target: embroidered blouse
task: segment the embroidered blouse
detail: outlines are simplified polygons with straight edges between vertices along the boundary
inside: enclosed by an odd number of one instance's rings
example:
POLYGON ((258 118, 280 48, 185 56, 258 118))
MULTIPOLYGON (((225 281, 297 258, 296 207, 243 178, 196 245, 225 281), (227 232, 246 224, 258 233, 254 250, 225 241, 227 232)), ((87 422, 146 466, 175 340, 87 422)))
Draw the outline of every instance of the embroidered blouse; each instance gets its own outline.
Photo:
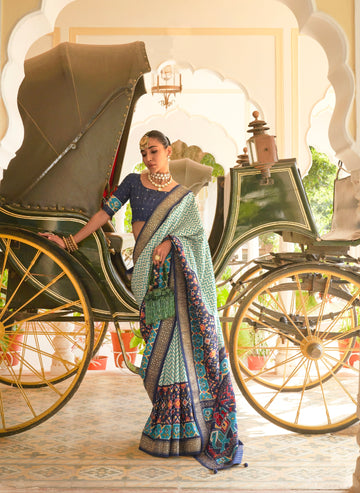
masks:
POLYGON ((144 186, 141 181, 140 174, 136 173, 130 173, 120 184, 103 206, 103 210, 111 217, 130 199, 130 203, 132 210, 132 223, 139 221, 146 221, 151 215, 155 209, 163 199, 169 192, 150 189, 144 186))

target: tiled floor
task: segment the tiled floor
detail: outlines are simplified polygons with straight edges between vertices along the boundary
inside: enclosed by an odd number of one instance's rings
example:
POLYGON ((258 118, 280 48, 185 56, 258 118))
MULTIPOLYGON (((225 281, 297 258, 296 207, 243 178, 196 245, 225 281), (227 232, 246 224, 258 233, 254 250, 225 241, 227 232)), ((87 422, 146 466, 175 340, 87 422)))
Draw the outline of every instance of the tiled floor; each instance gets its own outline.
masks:
POLYGON ((0 493, 9 493, 14 491, 18 493, 117 492, 145 493, 160 492, 243 492, 289 491, 324 492, 344 492, 351 486, 358 450, 355 439, 356 426, 336 435, 305 436, 287 432, 266 421, 247 405, 242 396, 237 394, 240 435, 245 445, 245 461, 249 463, 249 468, 234 468, 214 475, 192 458, 161 459, 148 456, 138 450, 139 437, 150 409, 150 404, 140 379, 124 370, 113 369, 105 372, 89 371, 76 394, 65 407, 52 418, 41 425, 24 433, 0 439, 0 493))

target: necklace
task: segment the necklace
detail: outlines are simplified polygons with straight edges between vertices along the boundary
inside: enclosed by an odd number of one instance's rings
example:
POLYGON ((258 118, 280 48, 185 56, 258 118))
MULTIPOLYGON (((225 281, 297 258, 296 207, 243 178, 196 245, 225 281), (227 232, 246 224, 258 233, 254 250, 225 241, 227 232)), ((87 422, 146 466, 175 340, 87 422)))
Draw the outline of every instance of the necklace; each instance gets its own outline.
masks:
POLYGON ((171 183, 173 179, 170 173, 171 172, 165 173, 157 173, 153 174, 149 172, 148 173, 148 178, 151 184, 156 187, 158 191, 160 191, 171 183), (160 180, 161 182, 162 183, 158 183, 154 180, 160 180))

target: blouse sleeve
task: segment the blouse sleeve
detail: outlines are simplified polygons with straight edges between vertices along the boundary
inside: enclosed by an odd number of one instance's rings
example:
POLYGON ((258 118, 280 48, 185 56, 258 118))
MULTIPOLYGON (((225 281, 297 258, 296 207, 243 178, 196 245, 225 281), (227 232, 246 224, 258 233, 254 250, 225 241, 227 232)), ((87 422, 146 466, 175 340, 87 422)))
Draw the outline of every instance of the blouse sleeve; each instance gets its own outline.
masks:
POLYGON ((128 175, 120 184, 109 198, 103 205, 103 210, 111 217, 125 204, 130 197, 131 185, 131 175, 128 175))

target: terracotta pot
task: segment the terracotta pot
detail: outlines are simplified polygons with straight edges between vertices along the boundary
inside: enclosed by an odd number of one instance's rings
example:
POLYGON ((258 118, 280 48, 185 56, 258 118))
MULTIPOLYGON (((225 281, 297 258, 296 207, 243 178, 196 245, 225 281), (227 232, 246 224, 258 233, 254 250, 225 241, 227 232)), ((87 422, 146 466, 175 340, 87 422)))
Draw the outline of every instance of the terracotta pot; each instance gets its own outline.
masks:
POLYGON ((249 370, 259 370, 263 368, 265 364, 265 358, 264 356, 252 355, 247 357, 247 365, 249 370))
MULTIPOLYGON (((356 341, 352 349, 351 348, 350 356, 348 360, 348 362, 350 366, 354 366, 355 362, 360 360, 359 349, 360 351, 360 343, 356 341)), ((342 340, 338 340, 338 345, 339 349, 340 357, 344 357, 343 356, 346 351, 345 351, 348 346, 350 339, 340 339, 342 340)))
MULTIPOLYGON (((5 352, 4 360, 12 366, 16 366, 19 362, 18 354, 20 353, 21 349, 19 344, 23 341, 23 333, 16 333, 14 334, 9 334, 9 344, 5 352)), ((3 358, 3 351, 0 350, 0 362, 3 358)))
POLYGON ((99 356, 92 358, 92 359, 89 364, 88 369, 89 370, 106 370, 108 356, 104 355, 99 355, 99 356))
MULTIPOLYGON (((124 360, 119 340, 116 332, 111 332, 111 335, 113 347, 114 360, 116 367, 121 368, 126 366, 124 360)), ((137 352, 137 348, 130 348, 130 342, 133 337, 133 332, 129 331, 121 334, 126 353, 131 363, 135 363, 137 352)))

